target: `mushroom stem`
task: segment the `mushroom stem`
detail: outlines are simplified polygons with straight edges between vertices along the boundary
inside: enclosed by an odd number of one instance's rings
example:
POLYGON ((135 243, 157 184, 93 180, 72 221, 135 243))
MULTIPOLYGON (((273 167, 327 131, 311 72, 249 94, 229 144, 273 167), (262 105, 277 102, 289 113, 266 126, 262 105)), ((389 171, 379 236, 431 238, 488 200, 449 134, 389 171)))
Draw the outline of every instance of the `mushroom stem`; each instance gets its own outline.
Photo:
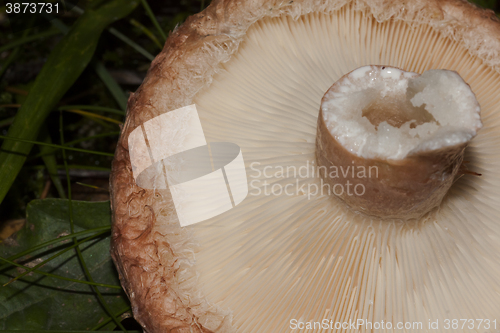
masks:
POLYGON ((334 84, 324 95, 319 113, 316 142, 316 158, 320 173, 331 193, 340 198, 353 210, 381 218, 418 219, 440 204, 443 198, 454 181, 464 173, 460 172, 465 148, 481 127, 479 104, 469 87, 456 72, 444 70, 430 70, 421 75, 386 66, 365 66, 347 74, 334 84))

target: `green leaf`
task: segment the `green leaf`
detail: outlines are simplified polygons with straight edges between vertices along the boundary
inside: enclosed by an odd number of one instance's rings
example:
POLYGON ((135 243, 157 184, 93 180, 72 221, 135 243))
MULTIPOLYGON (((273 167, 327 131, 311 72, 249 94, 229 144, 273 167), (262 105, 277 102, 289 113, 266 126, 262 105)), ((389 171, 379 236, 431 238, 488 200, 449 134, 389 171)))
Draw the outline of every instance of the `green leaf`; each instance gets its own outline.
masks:
MULTIPOLYGON (((0 287, 0 330, 30 329, 37 330, 88 330, 109 319, 107 313, 103 310, 90 286, 32 273, 4 287, 0 287)), ((26 227, 18 233, 12 246, 0 245, 0 255, 5 258, 44 242, 52 240, 70 233, 68 204, 68 200, 58 199, 33 200, 28 206, 26 227)), ((119 279, 111 260, 109 250, 109 233, 107 236, 96 238, 80 246, 85 261, 93 277, 96 282, 114 285, 119 284, 119 279)), ((75 231, 78 232, 110 225, 111 216, 109 202, 92 202, 72 201, 75 231)), ((84 279, 84 274, 74 249, 63 254, 39 268, 40 270, 75 279, 84 279)), ((50 257, 69 246, 74 244, 69 239, 59 244, 52 244, 16 261, 25 265, 32 265, 50 257)), ((128 306, 128 301, 122 290, 100 288, 106 303, 113 313, 118 313, 128 306)), ((0 285, 3 285, 20 273, 16 267, 0 271, 0 285)))
MULTIPOLYGON (((37 137, 40 127, 47 116, 77 79, 91 60, 97 45, 99 37, 104 29, 113 22, 129 14, 138 5, 138 0, 112 0, 93 10, 86 11, 75 23, 68 32, 52 51, 33 85, 25 102, 18 111, 14 121, 9 129, 8 136, 20 139, 33 140, 37 137)), ((27 155, 31 149, 33 144, 25 141, 4 140, 1 148, 0 157, 0 203, 5 196, 25 161, 27 155)))

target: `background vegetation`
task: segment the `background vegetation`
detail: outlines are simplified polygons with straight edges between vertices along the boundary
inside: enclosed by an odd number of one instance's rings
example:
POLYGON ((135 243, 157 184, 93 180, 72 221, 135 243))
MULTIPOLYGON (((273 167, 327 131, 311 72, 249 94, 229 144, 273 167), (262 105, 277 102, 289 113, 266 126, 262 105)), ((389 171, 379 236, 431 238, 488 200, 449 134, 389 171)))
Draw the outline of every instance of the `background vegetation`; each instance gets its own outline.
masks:
MULTIPOLYGON (((130 305, 121 288, 109 254, 110 217, 108 185, 111 161, 125 113, 128 93, 137 89, 145 75, 154 56, 161 50, 167 35, 190 15, 198 12, 208 5, 209 0, 152 1, 140 0, 75 0, 74 3, 60 2, 60 14, 28 15, 6 15, 7 6, 0 8, 0 179, 0 330, 32 330, 46 332, 50 330, 80 331, 95 330, 141 330, 131 317, 130 305)), ((500 0, 477 0, 478 5, 499 11, 500 0)))

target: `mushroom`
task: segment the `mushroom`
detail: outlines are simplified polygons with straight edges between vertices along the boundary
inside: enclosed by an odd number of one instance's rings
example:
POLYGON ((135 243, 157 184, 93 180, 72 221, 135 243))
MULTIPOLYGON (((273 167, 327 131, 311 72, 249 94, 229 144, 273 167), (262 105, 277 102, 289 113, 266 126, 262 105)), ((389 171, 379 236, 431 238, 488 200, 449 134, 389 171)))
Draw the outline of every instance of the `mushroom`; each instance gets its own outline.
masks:
POLYGON ((363 323, 354 329, 350 325, 345 330, 370 332, 379 326, 380 331, 394 331, 401 322, 407 332, 479 332, 500 329, 500 231, 498 201, 500 194, 498 153, 500 104, 500 24, 493 14, 460 0, 392 1, 241 1, 219 0, 185 22, 169 38, 162 53, 157 56, 141 88, 129 98, 127 117, 116 152, 111 178, 113 220, 112 255, 136 317, 147 332, 287 332, 325 320, 334 328, 312 327, 316 330, 334 331, 336 323, 363 323), (321 192, 321 177, 317 174, 316 147, 317 124, 322 97, 335 82, 354 69, 369 65, 389 66, 420 74, 429 69, 455 70, 471 88, 480 104, 483 127, 466 149, 464 158, 469 169, 481 173, 481 177, 465 176, 452 185, 438 206, 410 220, 392 219, 356 212, 332 195, 321 192), (150 119, 195 103, 207 142, 231 142, 241 147, 249 182, 249 193, 245 200, 229 211, 188 227, 180 227, 168 188, 143 189, 135 184, 130 161, 128 135, 150 119), (459 319, 475 319, 464 325, 459 319))

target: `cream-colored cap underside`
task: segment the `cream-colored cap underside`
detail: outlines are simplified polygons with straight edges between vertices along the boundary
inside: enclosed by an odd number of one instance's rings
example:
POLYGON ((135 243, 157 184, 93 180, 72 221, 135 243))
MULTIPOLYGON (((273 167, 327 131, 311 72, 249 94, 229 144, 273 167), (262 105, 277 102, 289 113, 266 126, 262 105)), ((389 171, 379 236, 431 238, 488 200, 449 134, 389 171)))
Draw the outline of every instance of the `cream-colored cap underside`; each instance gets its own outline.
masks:
MULTIPOLYGON (((286 17, 261 20, 252 25, 238 50, 215 77, 209 87, 199 93, 195 100, 207 141, 233 142, 241 146, 249 180, 249 195, 241 204, 224 214, 190 227, 198 246, 195 251, 197 277, 186 277, 181 287, 190 291, 195 283, 211 304, 232 312, 234 325, 238 332, 290 332, 291 319, 307 321, 363 319, 374 322, 423 322, 423 329, 411 328, 405 332, 425 332, 429 321, 467 318, 500 319, 500 225, 498 221, 500 192, 500 76, 471 55, 458 43, 443 37, 424 24, 413 27, 399 21, 378 23, 370 16, 345 8, 333 14, 311 13, 296 20, 286 17), (484 127, 473 140, 466 154, 469 169, 482 173, 482 177, 466 176, 453 186, 439 210, 417 223, 402 223, 376 220, 349 212, 344 205, 328 195, 311 193, 320 180, 310 172, 306 177, 290 174, 280 177, 280 168, 311 166, 314 160, 317 117, 322 96, 333 83, 345 74, 359 67, 373 64, 388 65, 419 73, 431 68, 456 70, 473 89, 481 106, 484 127), (276 193, 287 185, 289 195, 276 193), (268 192, 274 189, 275 194, 264 195, 266 180, 268 192)), ((483 332, 485 328, 469 330, 466 326, 461 332, 483 332)), ((431 332, 449 332, 440 323, 440 329, 431 332)), ((306 332, 329 331, 317 329, 306 332)))

